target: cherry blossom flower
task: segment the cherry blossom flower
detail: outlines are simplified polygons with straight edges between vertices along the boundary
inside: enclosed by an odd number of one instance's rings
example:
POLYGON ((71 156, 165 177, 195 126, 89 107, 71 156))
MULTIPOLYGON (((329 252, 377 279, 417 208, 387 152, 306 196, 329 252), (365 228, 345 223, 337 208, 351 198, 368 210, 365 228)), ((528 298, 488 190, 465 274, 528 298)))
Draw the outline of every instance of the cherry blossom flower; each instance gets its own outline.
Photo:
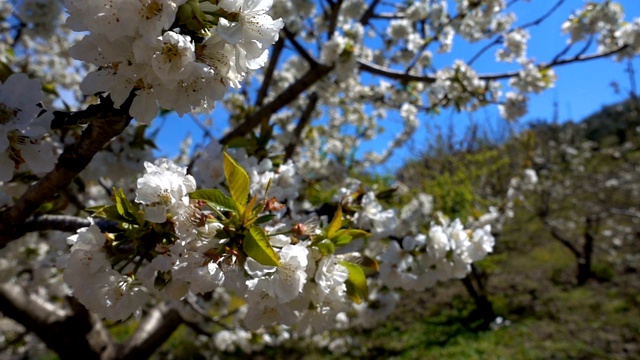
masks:
POLYGON ((30 80, 26 74, 18 73, 10 76, 4 83, 0 84, 0 181, 9 181, 13 176, 14 170, 18 170, 24 165, 34 173, 41 174, 51 170, 55 163, 55 154, 52 144, 45 140, 44 136, 49 130, 52 115, 48 113, 38 116, 41 109, 38 105, 42 99, 41 83, 37 80, 30 80))

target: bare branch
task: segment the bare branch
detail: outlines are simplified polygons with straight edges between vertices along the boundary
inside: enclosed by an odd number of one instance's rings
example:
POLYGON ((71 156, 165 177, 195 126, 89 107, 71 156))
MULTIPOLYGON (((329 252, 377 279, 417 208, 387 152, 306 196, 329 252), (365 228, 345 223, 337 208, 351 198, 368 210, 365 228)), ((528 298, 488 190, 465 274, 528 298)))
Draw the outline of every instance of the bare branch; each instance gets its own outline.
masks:
POLYGON ((329 25, 327 33, 328 39, 329 40, 331 39, 334 33, 337 26, 338 16, 339 16, 341 5, 342 7, 343 0, 337 0, 337 2, 332 4, 331 5, 331 12, 329 20, 329 25))
POLYGON ((287 38, 291 43, 298 54, 312 67, 317 66, 318 63, 316 59, 313 58, 296 39, 296 34, 289 31, 286 27, 282 30, 287 38))
POLYGON ((432 83, 436 81, 435 77, 429 76, 421 76, 409 74, 396 70, 384 67, 370 62, 362 59, 358 59, 357 61, 359 65, 362 70, 370 73, 382 76, 388 78, 407 82, 410 81, 432 83))
POLYGON ((291 158, 295 149, 301 141, 302 132, 311 120, 311 116, 317 104, 318 100, 318 96, 315 92, 310 95, 307 106, 303 112, 295 129, 294 130, 293 136, 289 143, 285 149, 285 161, 291 158))
POLYGON ((259 89, 256 101, 256 106, 261 106, 268 92, 268 89, 270 85, 279 59, 281 54, 284 47, 284 39, 280 36, 277 42, 274 44, 269 63, 264 73, 263 82, 262 80, 261 88, 259 89))
POLYGON ((546 13, 541 16, 537 19, 531 22, 522 25, 520 28, 526 28, 539 25, 540 24, 550 16, 563 4, 565 0, 558 0, 552 8, 546 13))
POLYGON ((266 118, 270 118, 275 113, 294 100, 302 93, 328 74, 334 68, 329 66, 319 64, 315 67, 311 67, 302 77, 292 84, 273 100, 259 109, 251 115, 241 124, 223 137, 220 141, 222 144, 226 144, 233 139, 246 135, 266 118))
MULTIPOLYGON (((603 58, 609 57, 622 51, 626 49, 629 45, 625 45, 621 47, 604 53, 600 53, 587 55, 579 55, 569 58, 556 60, 549 63, 540 65, 541 68, 552 68, 558 66, 572 63, 581 62, 603 58)), ((480 79, 485 80, 496 80, 505 79, 513 77, 518 76, 519 71, 512 71, 499 74, 487 74, 479 76, 480 79)))
POLYGON ((369 21, 375 16, 375 9, 380 2, 380 0, 373 0, 365 12, 364 12, 359 21, 364 26, 368 25, 369 21))

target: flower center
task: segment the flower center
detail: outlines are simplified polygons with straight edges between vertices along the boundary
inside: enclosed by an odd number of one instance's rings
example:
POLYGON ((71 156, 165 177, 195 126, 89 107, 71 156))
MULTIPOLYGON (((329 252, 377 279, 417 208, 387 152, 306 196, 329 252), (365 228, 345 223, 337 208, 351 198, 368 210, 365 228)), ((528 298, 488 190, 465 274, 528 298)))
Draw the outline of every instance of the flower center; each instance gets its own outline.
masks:
POLYGON ((163 8, 163 4, 161 3, 157 0, 151 0, 151 1, 144 5, 143 6, 141 10, 142 15, 145 19, 149 20, 153 18, 162 13, 163 8))
POLYGON ((0 125, 4 125, 8 123, 17 117, 17 115, 20 110, 11 108, 1 103, 0 104, 0 125))

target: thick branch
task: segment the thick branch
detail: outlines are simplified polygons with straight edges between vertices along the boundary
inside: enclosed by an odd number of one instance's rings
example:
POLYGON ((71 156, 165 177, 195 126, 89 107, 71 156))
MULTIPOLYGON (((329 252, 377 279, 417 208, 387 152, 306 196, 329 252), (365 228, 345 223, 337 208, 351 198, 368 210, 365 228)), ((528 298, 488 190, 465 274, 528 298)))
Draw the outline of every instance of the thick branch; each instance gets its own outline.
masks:
POLYGON ((163 303, 152 309, 148 315, 142 320, 134 333, 116 356, 116 359, 145 359, 150 357, 170 336, 183 322, 182 318, 176 310, 163 303))
MULTIPOLYGON (((32 217, 22 224, 18 225, 15 229, 14 234, 21 236, 29 232, 53 230, 75 233, 79 228, 89 227, 92 223, 86 218, 67 215, 57 215, 47 214, 32 217)), ((102 232, 114 232, 118 230, 118 226, 115 222, 104 219, 95 219, 94 222, 100 228, 102 232)))
POLYGON ((89 163, 97 152, 101 150, 111 139, 121 133, 129 123, 131 119, 128 113, 128 108, 125 104, 119 109, 114 109, 111 101, 104 98, 100 104, 91 106, 86 110, 96 115, 89 120, 89 124, 77 142, 66 147, 64 151, 60 156, 54 169, 34 184, 10 207, 0 213, 0 248, 5 246, 9 242, 19 237, 19 233, 15 230, 26 220, 44 203, 52 196, 67 187, 71 182, 89 163))
POLYGON ((336 29, 337 25, 338 18, 343 1, 344 0, 337 0, 337 2, 331 5, 331 9, 332 11, 330 15, 328 31, 327 30, 328 40, 330 40, 331 39, 336 29))
POLYGON ((38 336, 50 349, 54 351, 63 359, 100 359, 102 353, 111 346, 108 338, 92 336, 95 327, 88 318, 83 316, 69 315, 45 301, 27 293, 18 285, 7 283, 0 286, 0 310, 4 316, 10 317, 38 336))

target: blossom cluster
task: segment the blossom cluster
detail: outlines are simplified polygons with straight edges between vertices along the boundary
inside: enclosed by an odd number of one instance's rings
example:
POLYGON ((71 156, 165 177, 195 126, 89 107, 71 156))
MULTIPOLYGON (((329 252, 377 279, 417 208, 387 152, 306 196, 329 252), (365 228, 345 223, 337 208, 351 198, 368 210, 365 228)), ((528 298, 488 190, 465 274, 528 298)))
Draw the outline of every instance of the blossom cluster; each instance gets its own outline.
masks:
POLYGON ((460 279, 466 277, 471 270, 470 266, 473 262, 483 259, 488 253, 492 252, 495 240, 491 233, 491 226, 489 225, 473 230, 464 229, 460 220, 455 221, 441 225, 433 224, 428 235, 405 236, 400 243, 396 241, 391 242, 384 253, 379 257, 385 266, 381 266, 380 279, 384 285, 390 288, 401 288, 405 290, 411 290, 422 291, 435 285, 437 281, 445 281, 455 278, 460 279))
POLYGON ((159 107, 176 111, 181 115, 199 108, 211 109, 229 87, 237 88, 248 72, 264 66, 268 55, 268 47, 276 41, 283 24, 281 20, 274 20, 266 14, 272 5, 272 0, 257 1, 237 0, 203 2, 182 0, 104 1, 91 2, 67 0, 65 4, 69 15, 66 22, 72 30, 89 33, 69 51, 74 58, 97 66, 82 82, 81 89, 86 94, 109 92, 116 106, 121 106, 133 91, 135 95, 129 113, 138 120, 147 124, 157 115, 159 107))
MULTIPOLYGON (((58 263, 65 268, 64 277, 78 299, 91 310, 111 320, 123 319, 140 310, 143 304, 153 295, 171 299, 180 299, 190 294, 206 293, 224 287, 248 303, 244 324, 249 329, 255 330, 275 322, 287 325, 297 324, 301 330, 324 328, 332 323, 331 317, 348 309, 349 301, 346 292, 347 269, 340 264, 337 256, 322 256, 321 252, 308 241, 294 242, 288 236, 272 236, 270 242, 279 261, 279 266, 265 265, 232 249, 227 242, 234 241, 218 219, 205 213, 197 203, 188 198, 196 189, 196 181, 181 168, 164 158, 152 163, 145 163, 146 173, 137 181, 136 202, 143 206, 143 223, 149 225, 147 238, 133 239, 101 233, 96 225, 81 230, 69 239, 72 254, 58 263), (167 227, 166 235, 156 231, 151 235, 159 227, 167 227), (148 249, 149 243, 154 241, 155 245, 148 249), (315 309, 311 309, 309 304, 314 304, 315 309)), ((140 236, 141 229, 132 236, 140 236)))
MULTIPOLYGON (((245 301, 242 323, 246 329, 254 331, 277 324, 293 327, 298 334, 311 334, 332 327, 338 317, 344 319, 351 312, 353 301, 394 299, 377 287, 422 289, 454 277, 463 277, 469 270, 469 264, 482 258, 493 249, 493 240, 488 227, 466 231, 458 221, 444 226, 433 224, 428 238, 420 234, 403 237, 403 256, 397 242, 391 241, 382 255, 375 255, 383 240, 398 232, 399 223, 410 223, 417 212, 424 220, 432 211, 430 197, 420 195, 401 212, 381 207, 373 192, 354 197, 361 185, 357 182, 339 192, 346 214, 339 210, 325 229, 320 226, 329 218, 319 219, 311 214, 287 214, 274 198, 259 201, 261 209, 253 215, 248 215, 255 200, 242 206, 242 201, 234 206, 248 208, 229 218, 218 211, 235 207, 229 203, 239 190, 230 178, 232 162, 224 152, 225 162, 222 169, 231 198, 216 190, 196 190, 196 180, 183 168, 166 159, 145 163, 145 173, 138 179, 135 201, 141 210, 129 205, 122 191, 114 194, 118 206, 96 208, 97 214, 122 221, 122 230, 103 234, 95 223, 70 237, 71 254, 58 260, 58 266, 64 268, 64 279, 80 302, 92 311, 111 320, 124 319, 140 311, 144 304, 153 297, 177 300, 189 296, 221 290, 245 301), (367 295, 363 270, 377 261, 367 255, 377 257, 379 276, 369 280, 373 290, 367 295), (422 266, 410 266, 413 254, 422 266), (356 291, 348 290, 348 282, 356 282, 356 291), (361 240, 370 235, 370 246, 361 240), (345 228, 345 224, 354 224, 356 228, 345 228), (250 224, 260 222, 262 227, 250 224), (358 210, 346 210, 353 206, 358 210)), ((374 313, 359 306, 353 314, 368 317, 368 322, 389 314, 392 304, 374 313)), ((247 175, 265 165, 248 157, 246 163, 255 165, 247 168, 246 177, 251 183, 262 184, 261 177, 247 175)), ((251 185, 249 194, 259 195, 265 190, 251 185)), ((292 212, 298 206, 289 200, 292 212)))

